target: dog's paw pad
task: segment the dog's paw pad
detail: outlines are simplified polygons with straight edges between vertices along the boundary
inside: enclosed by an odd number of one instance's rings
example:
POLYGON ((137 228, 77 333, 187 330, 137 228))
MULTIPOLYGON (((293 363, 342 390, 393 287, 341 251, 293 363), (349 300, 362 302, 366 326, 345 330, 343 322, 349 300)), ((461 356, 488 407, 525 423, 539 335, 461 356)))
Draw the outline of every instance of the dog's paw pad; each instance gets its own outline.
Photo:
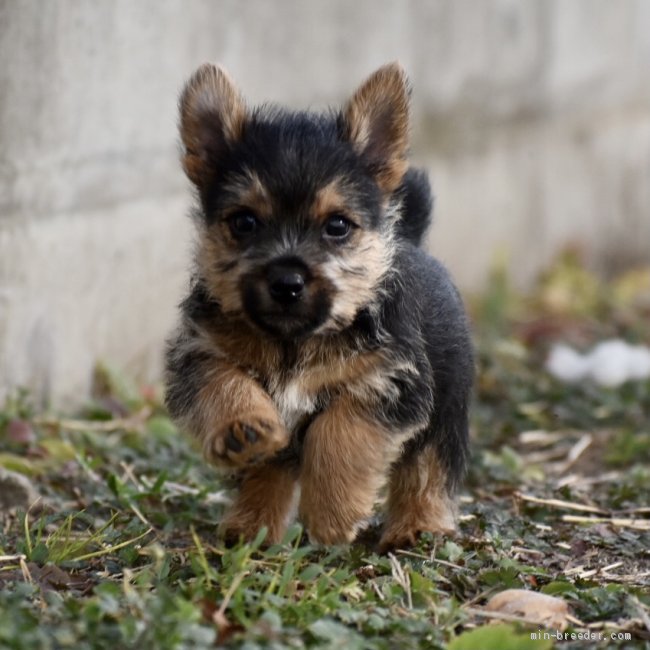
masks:
POLYGON ((256 430, 252 427, 248 425, 243 425, 243 429, 247 442, 251 444, 257 442, 259 436, 256 430))
POLYGON ((239 453, 243 451, 244 445, 237 438, 234 430, 232 428, 228 434, 226 438, 226 449, 231 452, 235 453, 239 453))
POLYGON ((245 416, 232 421, 220 428, 214 436, 209 454, 216 462, 232 467, 242 467, 254 464, 268 458, 287 445, 289 441, 288 433, 282 424, 263 417, 245 416))

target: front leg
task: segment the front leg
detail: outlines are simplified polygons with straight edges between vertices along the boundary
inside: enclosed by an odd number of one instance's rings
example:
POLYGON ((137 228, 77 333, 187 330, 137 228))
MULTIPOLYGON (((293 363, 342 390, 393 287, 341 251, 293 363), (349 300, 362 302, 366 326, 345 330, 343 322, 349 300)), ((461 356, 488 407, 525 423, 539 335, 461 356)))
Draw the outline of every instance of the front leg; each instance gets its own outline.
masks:
POLYGON ((242 468, 268 459, 289 443, 289 435, 270 397, 258 382, 241 369, 196 347, 192 339, 181 338, 167 352, 167 391, 166 402, 170 413, 182 429, 194 435, 200 443, 205 457, 216 465, 231 468, 242 468))
POLYGON ((402 439, 376 422, 349 398, 340 397, 325 411, 314 420, 307 432, 303 449, 300 479, 301 487, 299 517, 305 526, 312 541, 325 544, 349 543, 353 541, 362 524, 371 514, 379 491, 386 479, 389 467, 399 454, 402 439))
POLYGON ((268 532, 264 544, 275 544, 281 541, 285 533, 293 511, 296 488, 296 471, 292 463, 272 460, 243 471, 240 477, 241 486, 232 506, 219 526, 219 535, 229 542, 235 542, 240 538, 249 541, 253 540, 261 528, 267 527, 268 532))

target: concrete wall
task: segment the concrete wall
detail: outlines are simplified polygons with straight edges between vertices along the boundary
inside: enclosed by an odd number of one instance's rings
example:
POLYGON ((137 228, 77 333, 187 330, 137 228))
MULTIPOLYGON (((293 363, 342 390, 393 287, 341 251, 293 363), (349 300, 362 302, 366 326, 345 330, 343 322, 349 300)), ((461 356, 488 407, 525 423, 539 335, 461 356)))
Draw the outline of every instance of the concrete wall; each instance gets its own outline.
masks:
POLYGON ((12 386, 27 385, 42 399, 79 401, 87 393, 94 361, 104 358, 137 379, 154 378, 159 374, 161 347, 185 279, 191 235, 186 213, 191 193, 177 163, 176 98, 184 79, 204 59, 223 62, 251 101, 270 100, 305 108, 339 102, 374 68, 391 59, 402 60, 414 83, 414 156, 430 168, 438 199, 431 248, 447 262, 464 288, 478 289, 497 251, 508 253, 514 279, 524 285, 565 243, 578 243, 597 269, 650 260, 650 3, 641 0, 404 0, 391 2, 372 0, 251 0, 0 0, 0 400, 12 386))

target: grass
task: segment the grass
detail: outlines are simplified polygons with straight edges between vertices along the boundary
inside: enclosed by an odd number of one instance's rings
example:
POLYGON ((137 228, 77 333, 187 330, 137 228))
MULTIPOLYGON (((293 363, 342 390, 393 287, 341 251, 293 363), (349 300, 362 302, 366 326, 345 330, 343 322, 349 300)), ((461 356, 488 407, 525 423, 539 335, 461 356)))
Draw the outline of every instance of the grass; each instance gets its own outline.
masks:
POLYGON ((481 607, 492 594, 512 586, 558 596, 570 604, 571 617, 566 633, 603 635, 603 641, 563 640, 560 647, 650 647, 650 382, 639 382, 608 390, 589 383, 568 387, 553 380, 542 369, 550 341, 558 340, 586 346, 604 337, 620 335, 631 341, 650 343, 650 281, 645 271, 600 284, 568 254, 546 274, 533 294, 524 298, 513 293, 502 273, 495 273, 486 293, 472 303, 480 371, 473 413, 473 460, 462 496, 459 534, 452 540, 424 536, 416 548, 386 556, 375 554, 371 540, 348 547, 319 548, 308 545, 298 524, 290 529, 283 543, 264 550, 261 534, 254 543, 226 549, 214 535, 228 498, 218 478, 170 423, 153 388, 133 388, 104 369, 98 375, 99 394, 72 418, 34 410, 26 394, 15 395, 0 414, 0 466, 28 475, 42 496, 29 510, 4 513, 0 528, 0 647, 16 649, 65 648, 360 648, 553 648, 553 640, 531 640, 530 633, 541 629, 505 616, 495 618, 481 607), (629 635, 629 640, 610 640, 611 633, 629 635))

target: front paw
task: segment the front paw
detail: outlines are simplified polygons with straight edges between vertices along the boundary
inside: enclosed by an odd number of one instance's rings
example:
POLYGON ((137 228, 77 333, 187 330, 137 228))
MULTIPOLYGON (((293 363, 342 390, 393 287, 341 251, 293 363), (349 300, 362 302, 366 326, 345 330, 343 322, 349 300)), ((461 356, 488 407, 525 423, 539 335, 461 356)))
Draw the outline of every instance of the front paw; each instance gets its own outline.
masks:
POLYGON ((226 424, 217 429, 213 437, 207 442, 206 455, 214 462, 219 465, 238 468, 249 466, 269 458, 288 445, 289 435, 286 429, 279 421, 270 419, 264 416, 246 415, 230 421, 226 424))
POLYGON ((330 546, 335 545, 342 545, 351 544, 357 536, 357 529, 344 529, 319 525, 308 528, 308 538, 310 543, 330 546))
POLYGON ((347 521, 342 518, 337 517, 332 513, 322 511, 318 512, 306 512, 302 510, 299 515, 299 519, 303 524, 305 528, 310 542, 314 544, 332 545, 349 544, 354 541, 361 526, 358 522, 347 521))
POLYGON ((430 533, 437 537, 453 537, 455 531, 452 524, 445 526, 436 526, 429 523, 424 523, 411 522, 404 524, 398 524, 386 527, 381 536, 378 548, 379 553, 384 554, 390 551, 413 548, 417 546, 420 536, 424 533, 430 533))
MULTIPOLYGON (((245 519, 241 519, 231 515, 223 520, 218 527, 218 535, 222 538, 226 545, 231 546, 236 544, 240 541, 247 543, 252 542, 256 537, 263 526, 260 522, 256 522, 245 519)), ((267 538, 266 543, 273 543, 273 541, 269 542, 267 538)))

